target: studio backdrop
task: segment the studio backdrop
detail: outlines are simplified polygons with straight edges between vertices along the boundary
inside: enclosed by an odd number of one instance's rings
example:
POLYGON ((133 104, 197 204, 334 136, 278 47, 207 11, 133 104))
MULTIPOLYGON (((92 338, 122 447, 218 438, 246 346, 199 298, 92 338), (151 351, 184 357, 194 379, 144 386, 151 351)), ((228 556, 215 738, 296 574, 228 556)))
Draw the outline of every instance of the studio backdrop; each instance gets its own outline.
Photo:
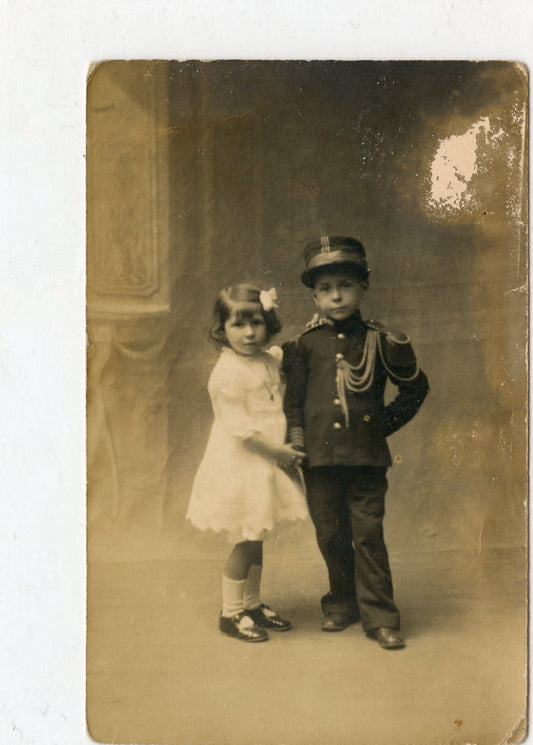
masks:
POLYGON ((87 87, 87 722, 95 741, 179 745, 322 745, 411 742, 419 745, 520 743, 527 727, 527 517, 527 159, 527 73, 519 64, 507 62, 106 61, 91 69, 87 87), (327 575, 310 520, 282 526, 265 544, 264 599, 293 621, 293 631, 263 645, 246 645, 219 634, 220 576, 228 548, 225 537, 195 530, 184 519, 194 478, 214 420, 206 385, 219 351, 207 340, 213 302, 224 285, 245 280, 277 290, 282 328, 275 344, 299 335, 316 310, 310 291, 300 281, 305 243, 327 235, 354 236, 364 244, 372 274, 361 314, 409 335, 430 385, 429 395, 414 420, 388 439, 392 456, 384 528, 407 645, 405 651, 384 651, 355 624, 339 635, 320 633, 320 597, 328 590, 327 575))
MULTIPOLYGON (((247 279, 278 291, 283 328, 278 343, 300 333, 315 310, 309 292, 300 282, 305 242, 326 234, 351 235, 364 243, 372 272, 363 314, 410 334, 432 390, 418 418, 389 440, 393 458, 385 526, 393 553, 444 550, 472 551, 524 547, 526 539, 526 281, 527 275, 525 146, 527 81, 524 70, 512 63, 434 62, 110 61, 95 66, 89 78, 87 146, 88 473, 89 557, 144 555, 190 555, 201 540, 188 530, 184 518, 193 476, 202 454, 213 417, 205 386, 218 352, 206 341, 213 301, 224 284, 247 279)), ((299 550, 317 551, 305 532, 297 537, 299 550)))

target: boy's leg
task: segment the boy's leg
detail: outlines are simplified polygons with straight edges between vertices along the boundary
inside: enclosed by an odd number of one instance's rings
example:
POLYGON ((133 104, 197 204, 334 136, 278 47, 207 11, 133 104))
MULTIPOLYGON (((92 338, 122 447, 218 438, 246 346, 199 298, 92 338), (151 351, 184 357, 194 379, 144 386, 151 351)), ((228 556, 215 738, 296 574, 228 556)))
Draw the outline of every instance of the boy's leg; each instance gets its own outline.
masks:
POLYGON ((342 469, 335 467, 318 467, 306 469, 305 473, 309 510, 316 531, 317 543, 327 566, 330 586, 330 592, 322 598, 322 608, 325 615, 332 613, 342 613, 348 615, 352 621, 358 619, 359 615, 355 590, 354 571, 354 553, 352 543, 352 532, 349 513, 344 496, 342 469))
POLYGON ((371 631, 381 627, 399 629, 400 625, 399 612, 393 598, 393 588, 388 556, 383 534, 383 524, 385 497, 387 487, 386 468, 355 467, 350 469, 352 476, 346 480, 346 498, 350 513, 354 542, 355 583, 363 627, 365 631, 371 631))

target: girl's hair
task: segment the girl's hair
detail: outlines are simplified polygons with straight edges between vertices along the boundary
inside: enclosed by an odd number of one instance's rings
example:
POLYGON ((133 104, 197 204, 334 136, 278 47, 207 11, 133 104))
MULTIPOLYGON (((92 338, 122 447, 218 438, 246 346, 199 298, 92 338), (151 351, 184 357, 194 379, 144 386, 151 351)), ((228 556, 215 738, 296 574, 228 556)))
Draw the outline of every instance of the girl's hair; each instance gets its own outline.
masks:
POLYGON ((234 311, 237 316, 247 319, 260 310, 265 321, 269 339, 281 330, 281 324, 274 309, 265 311, 260 300, 260 289, 254 285, 246 283, 239 283, 225 288, 221 291, 214 304, 212 321, 209 331, 209 338, 219 348, 226 345, 227 341, 224 328, 226 322, 234 311))

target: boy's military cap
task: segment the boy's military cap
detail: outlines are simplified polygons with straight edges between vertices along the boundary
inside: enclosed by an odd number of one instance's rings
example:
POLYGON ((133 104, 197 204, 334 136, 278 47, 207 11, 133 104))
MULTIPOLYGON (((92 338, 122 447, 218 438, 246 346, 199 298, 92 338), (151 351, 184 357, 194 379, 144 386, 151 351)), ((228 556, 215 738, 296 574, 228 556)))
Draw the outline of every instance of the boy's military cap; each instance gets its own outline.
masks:
POLYGON ((304 249, 304 257, 306 269, 301 276, 302 283, 308 287, 314 287, 314 275, 316 270, 339 264, 348 264, 357 267, 360 274, 366 279, 369 272, 365 251, 361 242, 353 238, 340 236, 325 236, 306 245, 304 249))

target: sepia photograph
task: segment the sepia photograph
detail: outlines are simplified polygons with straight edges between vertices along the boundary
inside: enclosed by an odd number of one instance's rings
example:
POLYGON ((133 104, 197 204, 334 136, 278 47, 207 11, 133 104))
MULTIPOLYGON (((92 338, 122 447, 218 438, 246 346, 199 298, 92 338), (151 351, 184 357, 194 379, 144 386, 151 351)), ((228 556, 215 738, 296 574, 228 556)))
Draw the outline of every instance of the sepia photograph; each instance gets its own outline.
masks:
POLYGON ((88 733, 96 743, 174 745, 519 745, 527 735, 528 613, 527 435, 528 271, 528 71, 516 61, 397 61, 197 59, 108 59, 93 62, 86 81, 87 565, 86 708, 88 733))

